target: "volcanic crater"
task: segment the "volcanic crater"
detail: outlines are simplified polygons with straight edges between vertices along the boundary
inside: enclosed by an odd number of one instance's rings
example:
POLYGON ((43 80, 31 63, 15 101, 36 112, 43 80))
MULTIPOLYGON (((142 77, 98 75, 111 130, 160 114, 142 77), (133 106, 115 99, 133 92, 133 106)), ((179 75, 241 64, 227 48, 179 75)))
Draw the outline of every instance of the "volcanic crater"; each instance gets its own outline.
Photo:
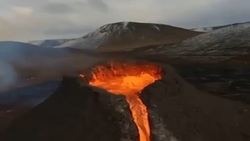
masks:
POLYGON ((150 141, 151 134, 147 108, 141 100, 139 95, 144 88, 158 80, 160 80, 164 74, 163 68, 159 65, 147 62, 139 61, 112 61, 110 62, 97 65, 90 70, 90 72, 80 74, 80 77, 86 79, 88 84, 92 86, 97 87, 104 89, 113 94, 118 95, 123 95, 125 96, 131 110, 133 119, 136 125, 139 132, 139 141, 150 141))

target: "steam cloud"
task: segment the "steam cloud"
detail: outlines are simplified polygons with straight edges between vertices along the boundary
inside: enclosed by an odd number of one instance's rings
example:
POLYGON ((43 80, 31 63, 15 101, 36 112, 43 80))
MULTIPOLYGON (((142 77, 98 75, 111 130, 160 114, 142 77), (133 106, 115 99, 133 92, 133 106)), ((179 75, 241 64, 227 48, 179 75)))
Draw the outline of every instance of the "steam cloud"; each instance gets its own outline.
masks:
POLYGON ((0 90, 4 88, 8 87, 16 81, 17 75, 16 71, 15 70, 11 65, 6 62, 0 61, 0 90))

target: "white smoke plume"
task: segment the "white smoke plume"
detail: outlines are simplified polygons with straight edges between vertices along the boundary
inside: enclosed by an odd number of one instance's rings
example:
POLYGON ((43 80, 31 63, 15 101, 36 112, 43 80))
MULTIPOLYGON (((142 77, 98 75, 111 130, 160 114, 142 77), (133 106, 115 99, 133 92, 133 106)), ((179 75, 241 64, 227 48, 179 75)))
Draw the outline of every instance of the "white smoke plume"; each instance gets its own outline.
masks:
POLYGON ((0 89, 8 87, 16 81, 17 75, 14 68, 8 63, 6 62, 0 61, 0 89))

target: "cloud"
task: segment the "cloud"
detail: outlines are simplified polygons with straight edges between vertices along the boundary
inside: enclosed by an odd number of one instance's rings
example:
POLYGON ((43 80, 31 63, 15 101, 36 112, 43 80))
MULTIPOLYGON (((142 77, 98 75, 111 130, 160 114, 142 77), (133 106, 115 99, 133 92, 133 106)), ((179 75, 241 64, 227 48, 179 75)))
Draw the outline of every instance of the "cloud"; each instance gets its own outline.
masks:
POLYGON ((215 26, 216 26, 228 24, 250 21, 250 15, 247 13, 250 13, 250 10, 248 5, 250 5, 250 1, 246 0, 241 0, 237 1, 231 0, 221 0, 219 1, 213 2, 205 6, 190 10, 186 13, 188 14, 182 14, 182 16, 178 17, 172 18, 170 23, 174 25, 178 25, 182 27, 192 28, 193 27, 215 26))
POLYGON ((11 65, 6 62, 0 61, 0 69, 1 67, 0 72, 0 89, 2 89, 8 87, 14 83, 16 81, 17 75, 14 69, 11 65))
POLYGON ((95 8, 95 9, 100 11, 101 12, 106 12, 104 13, 108 12, 109 8, 108 10, 108 5, 101 0, 88 0, 87 4, 88 4, 95 8))
POLYGON ((87 13, 96 12, 94 11, 104 12, 108 12, 108 5, 106 5, 103 1, 99 0, 90 0, 86 1, 76 1, 71 3, 63 2, 65 3, 59 2, 49 3, 43 6, 41 10, 43 11, 41 12, 46 12, 52 14, 70 14, 74 13, 77 14, 77 12, 81 12, 86 11, 87 13))
POLYGON ((73 13, 75 11, 74 8, 69 5, 65 3, 48 3, 50 4, 46 4, 42 9, 42 11, 47 12, 51 14, 64 14, 73 13))
POLYGON ((24 33, 23 31, 22 33, 22 29, 21 29, 16 26, 11 22, 9 22, 5 20, 0 17, 0 41, 3 40, 21 40, 26 38, 25 34, 24 33))
POLYGON ((11 10, 20 15, 24 15, 25 16, 29 15, 33 13, 33 9, 29 7, 16 6, 12 6, 14 7, 11 7, 11 10))
POLYGON ((0 25, 0 40, 15 40, 24 41, 37 39, 56 38, 65 38, 80 37, 93 30, 105 24, 114 22, 125 21, 132 21, 143 22, 160 23, 187 28, 220 25, 246 21, 250 20, 250 9, 248 8, 250 4, 250 0, 194 0, 190 1, 178 0, 128 0, 124 1, 112 0, 64 0, 63 2, 60 0, 43 0, 34 2, 34 0, 4 0, 1 2, 0 25))

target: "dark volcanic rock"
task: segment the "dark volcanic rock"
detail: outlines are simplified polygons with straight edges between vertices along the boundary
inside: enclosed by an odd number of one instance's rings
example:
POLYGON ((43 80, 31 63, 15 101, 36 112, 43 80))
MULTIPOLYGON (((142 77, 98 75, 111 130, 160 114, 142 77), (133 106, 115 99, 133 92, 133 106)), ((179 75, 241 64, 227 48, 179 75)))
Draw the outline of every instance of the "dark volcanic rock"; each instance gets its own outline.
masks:
POLYGON ((166 69, 166 74, 163 79, 152 84, 143 90, 141 97, 144 103, 148 107, 150 123, 152 130, 152 138, 155 140, 163 140, 156 136, 162 132, 156 125, 155 121, 163 121, 158 124, 166 131, 165 136, 174 135, 178 140, 189 141, 250 141, 250 107, 242 103, 210 95, 198 90, 181 79, 179 75, 171 71, 171 67, 166 69))
POLYGON ((49 97, 48 99, 18 120, 11 125, 4 133, 4 138, 0 141, 14 141, 18 140, 27 141, 101 141, 117 141, 121 140, 128 141, 134 141, 138 140, 138 132, 133 120, 127 103, 125 97, 107 93, 107 92, 97 88, 90 87, 80 83, 80 79, 74 78, 64 78, 61 85, 54 94, 49 97))

